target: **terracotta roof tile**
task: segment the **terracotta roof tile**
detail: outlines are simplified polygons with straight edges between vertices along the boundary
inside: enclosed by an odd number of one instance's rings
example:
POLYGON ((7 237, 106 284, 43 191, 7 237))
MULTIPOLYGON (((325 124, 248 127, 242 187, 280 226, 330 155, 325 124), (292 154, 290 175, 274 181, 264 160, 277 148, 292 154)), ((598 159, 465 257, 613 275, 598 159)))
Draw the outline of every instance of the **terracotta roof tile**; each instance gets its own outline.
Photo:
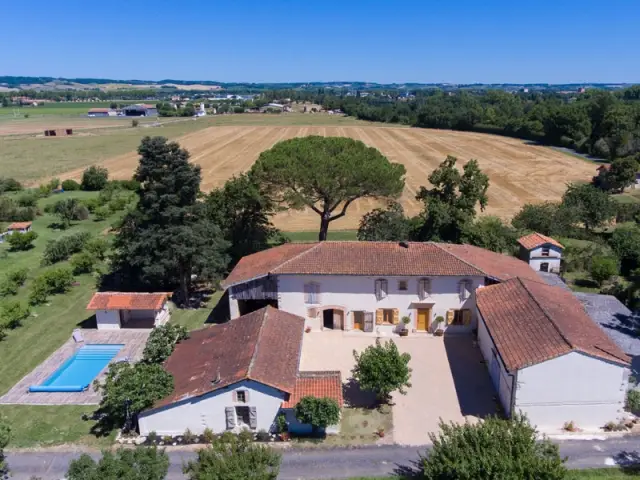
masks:
POLYGON ((270 386, 287 393, 292 393, 295 389, 304 325, 304 318, 269 307, 266 307, 223 324, 213 326, 190 332, 190 337, 180 342, 165 363, 165 369, 174 376, 174 390, 172 394, 156 403, 155 408, 168 405, 184 399, 195 397, 229 386, 243 380, 253 380, 270 386), (219 374, 219 382, 214 382, 219 374))
POLYGON ((87 307, 88 310, 160 310, 167 300, 169 294, 165 292, 153 293, 134 293, 112 292, 98 292, 94 294, 87 307))
POLYGON ((224 282, 225 286, 241 283, 257 277, 269 274, 293 274, 395 276, 414 275, 437 276, 483 276, 484 274, 479 268, 448 253, 434 243, 409 242, 405 248, 396 242, 328 242, 308 244, 287 244, 244 257, 224 282))
POLYGON ((546 244, 550 244, 558 247, 559 248, 564 249, 564 246, 554 239, 552 238, 536 232, 527 235, 522 237, 518 239, 518 243, 526 249, 529 250, 539 247, 546 244))
POLYGON ((341 373, 338 371, 319 371, 317 372, 300 372, 297 378, 294 390, 290 395, 287 401, 283 402, 282 408, 294 408, 297 403, 305 396, 312 396, 318 398, 330 398, 335 400, 342 409, 344 403, 343 397, 341 373))
POLYGON ((27 228, 31 226, 33 222, 15 222, 10 224, 7 228, 9 230, 18 230, 27 228))
POLYGON ((472 265, 483 272, 484 275, 503 281, 513 278, 520 277, 535 280, 539 279, 536 272, 526 263, 514 257, 494 252, 478 247, 469 245, 447 244, 437 244, 443 250, 472 265))
POLYGON ((478 308, 507 370, 511 372, 574 351, 579 351, 598 358, 622 364, 628 365, 629 359, 601 329, 589 317, 578 300, 572 293, 561 288, 547 285, 538 281, 518 278, 477 290, 476 295, 478 308))

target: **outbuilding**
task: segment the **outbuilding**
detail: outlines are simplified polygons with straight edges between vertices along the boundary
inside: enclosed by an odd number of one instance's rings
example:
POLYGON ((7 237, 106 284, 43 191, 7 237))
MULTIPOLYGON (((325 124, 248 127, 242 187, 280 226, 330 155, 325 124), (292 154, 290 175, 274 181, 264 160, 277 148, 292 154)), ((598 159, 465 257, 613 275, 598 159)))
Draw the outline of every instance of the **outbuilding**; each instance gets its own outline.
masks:
POLYGON ((125 116, 157 116, 158 112, 155 105, 145 104, 135 104, 124 107, 122 110, 125 116))
POLYGON ((105 292, 96 292, 88 304, 87 309, 96 311, 96 322, 98 330, 110 330, 124 328, 153 328, 167 322, 170 318, 168 299, 168 294, 163 292, 157 293, 145 293, 105 292))
POLYGON ((559 273, 560 271, 562 254, 564 247, 559 242, 552 238, 542 234, 535 232, 517 239, 520 246, 520 258, 531 266, 535 271, 559 273))
POLYGON ((10 224, 7 228, 7 233, 11 234, 14 233, 26 233, 32 230, 32 222, 15 222, 10 224))
POLYGON ((611 421, 615 422, 623 417, 630 370, 629 357, 594 323, 572 292, 534 280, 515 278, 502 283, 481 288, 476 292, 478 316, 478 342, 501 403, 507 415, 522 413, 542 432, 557 432, 571 422, 579 429, 595 431, 611 421))

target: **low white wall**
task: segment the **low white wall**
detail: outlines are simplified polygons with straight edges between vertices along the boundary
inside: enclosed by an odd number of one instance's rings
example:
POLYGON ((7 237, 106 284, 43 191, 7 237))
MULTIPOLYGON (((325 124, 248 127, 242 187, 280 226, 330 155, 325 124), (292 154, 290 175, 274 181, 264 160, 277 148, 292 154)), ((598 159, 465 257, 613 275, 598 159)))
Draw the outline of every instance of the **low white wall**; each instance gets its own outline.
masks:
POLYGON ((225 408, 239 406, 256 407, 257 421, 256 431, 261 430, 269 431, 272 427, 285 396, 283 392, 254 381, 247 380, 208 394, 154 410, 143 412, 139 418, 139 426, 141 435, 147 435, 153 430, 159 435, 181 435, 188 427, 193 433, 202 434, 206 428, 210 428, 214 433, 220 433, 227 430, 225 408), (246 403, 233 402, 233 394, 234 390, 248 390, 249 397, 246 403))
POLYGON ((120 318, 118 310, 97 310, 96 313, 96 321, 98 330, 107 330, 120 329, 120 318))

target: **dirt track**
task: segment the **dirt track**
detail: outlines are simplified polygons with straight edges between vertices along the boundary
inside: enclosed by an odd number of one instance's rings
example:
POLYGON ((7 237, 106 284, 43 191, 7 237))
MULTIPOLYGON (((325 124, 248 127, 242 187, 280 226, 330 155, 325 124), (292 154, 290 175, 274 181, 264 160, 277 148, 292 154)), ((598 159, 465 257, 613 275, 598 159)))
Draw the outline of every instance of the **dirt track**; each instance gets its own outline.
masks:
MULTIPOLYGON (((427 177, 449 153, 459 158, 459 165, 472 158, 478 159, 482 170, 490 176, 489 203, 486 213, 506 218, 512 217, 524 204, 560 199, 566 188, 566 183, 575 180, 588 180, 596 172, 592 164, 546 148, 529 144, 516 139, 475 133, 393 127, 277 126, 223 126, 204 129, 181 137, 178 141, 191 152, 192 160, 203 167, 203 189, 207 190, 220 185, 231 176, 249 169, 261 152, 280 140, 304 135, 347 136, 358 139, 377 148, 392 161, 403 163, 407 169, 406 187, 401 199, 407 213, 411 215, 418 213, 421 205, 413 199, 419 187, 428 183, 427 177)), ((310 211, 294 211, 279 215, 275 223, 284 230, 315 230, 319 222, 316 214, 310 211)), ((133 153, 112 158, 104 163, 113 178, 129 178, 137 165, 137 155, 133 153)), ((332 229, 345 229, 356 228, 362 215, 377 205, 376 201, 364 200, 351 205, 348 215, 332 224, 332 229)), ((76 170, 60 177, 67 178, 79 178, 83 170, 76 170)))

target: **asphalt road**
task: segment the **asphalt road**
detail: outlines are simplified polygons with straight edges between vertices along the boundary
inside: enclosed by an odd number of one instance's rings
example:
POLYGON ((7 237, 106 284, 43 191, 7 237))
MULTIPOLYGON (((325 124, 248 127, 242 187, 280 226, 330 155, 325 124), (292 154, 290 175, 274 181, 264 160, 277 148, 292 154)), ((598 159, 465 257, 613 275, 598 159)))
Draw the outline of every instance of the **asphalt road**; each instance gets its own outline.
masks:
MULTIPOLYGON (((393 446, 372 447, 324 449, 288 450, 283 451, 280 479, 285 480, 308 479, 335 479, 359 476, 383 476, 414 467, 420 452, 425 448, 393 446)), ((558 442, 563 456, 568 457, 567 465, 571 468, 597 468, 634 463, 640 463, 640 437, 629 436, 605 440, 567 440, 558 442)), ((7 458, 11 472, 11 480, 27 480, 34 476, 47 480, 58 480, 65 476, 69 462, 78 457, 79 453, 50 451, 42 452, 9 453, 7 458)), ((194 452, 178 451, 169 452, 171 463, 167 479, 183 479, 182 463, 195 457, 194 452)), ((92 453, 97 457, 99 453, 92 453)))

